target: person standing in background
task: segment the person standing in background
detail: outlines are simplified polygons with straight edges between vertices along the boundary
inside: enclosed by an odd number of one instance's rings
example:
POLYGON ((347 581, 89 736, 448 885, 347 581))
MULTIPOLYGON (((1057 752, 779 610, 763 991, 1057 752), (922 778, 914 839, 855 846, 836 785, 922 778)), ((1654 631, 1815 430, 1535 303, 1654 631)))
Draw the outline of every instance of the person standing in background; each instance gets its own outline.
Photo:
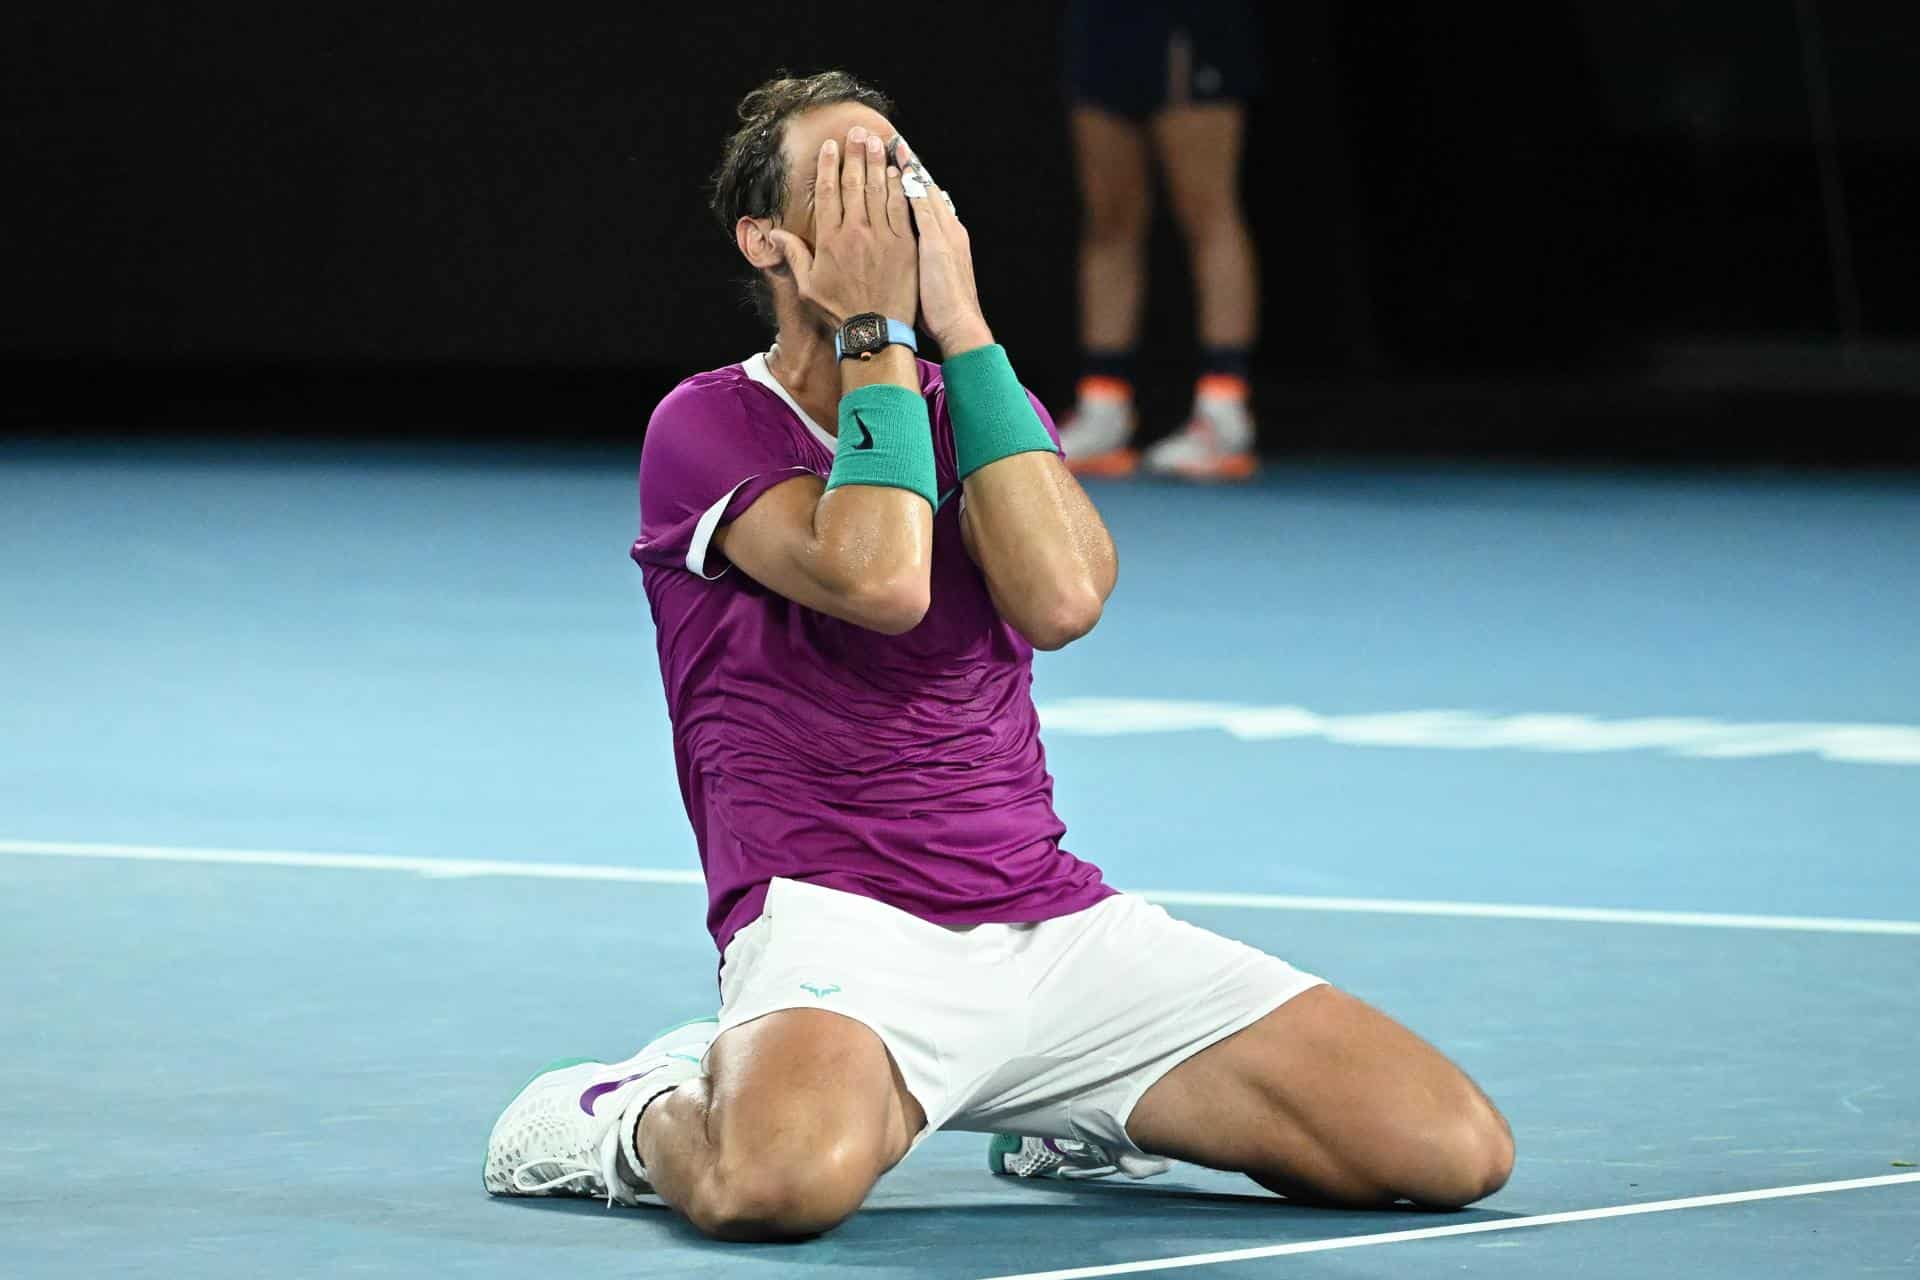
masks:
POLYGON ((1205 480, 1246 478, 1257 469, 1249 396, 1250 355, 1257 336, 1259 280, 1255 244, 1240 206, 1239 169, 1247 103, 1262 87, 1262 34, 1258 5, 1250 0, 1070 0, 1065 44, 1073 142, 1083 214, 1079 259, 1081 370, 1075 408, 1061 434, 1069 468, 1081 475, 1126 476, 1143 464, 1153 473, 1205 480), (1192 411, 1185 425, 1141 454, 1131 446, 1137 423, 1134 387, 1147 275, 1146 250, 1152 210, 1150 159, 1157 159, 1191 261, 1202 359, 1192 411))

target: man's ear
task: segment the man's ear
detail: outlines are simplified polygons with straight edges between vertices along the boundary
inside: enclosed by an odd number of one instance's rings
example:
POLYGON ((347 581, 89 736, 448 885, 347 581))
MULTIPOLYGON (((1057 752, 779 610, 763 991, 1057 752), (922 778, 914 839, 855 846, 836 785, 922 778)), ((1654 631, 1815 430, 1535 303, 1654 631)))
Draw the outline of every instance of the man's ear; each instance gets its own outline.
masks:
POLYGON ((761 270, 778 270, 786 265, 786 255, 769 234, 774 225, 771 219, 742 216, 736 223, 736 243, 744 258, 754 267, 761 270))

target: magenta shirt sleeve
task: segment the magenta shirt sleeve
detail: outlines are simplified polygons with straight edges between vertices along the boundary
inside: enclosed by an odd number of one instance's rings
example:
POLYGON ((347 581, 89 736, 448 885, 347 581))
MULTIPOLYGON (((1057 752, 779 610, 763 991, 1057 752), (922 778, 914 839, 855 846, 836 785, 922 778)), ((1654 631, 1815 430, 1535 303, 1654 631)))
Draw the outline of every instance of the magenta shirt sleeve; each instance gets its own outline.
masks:
POLYGON ((1026 394, 1037 416, 1054 444, 1056 453, 1061 451, 1059 431, 1048 410, 1035 394, 1028 390, 1026 394))
POLYGON ((769 488, 811 470, 795 452, 790 436, 749 412, 735 387, 695 381, 680 386, 662 401, 651 418, 643 445, 639 477, 641 532, 630 553, 639 564, 682 569, 706 577, 719 577, 727 565, 709 563, 709 545, 716 528, 737 518, 769 488))

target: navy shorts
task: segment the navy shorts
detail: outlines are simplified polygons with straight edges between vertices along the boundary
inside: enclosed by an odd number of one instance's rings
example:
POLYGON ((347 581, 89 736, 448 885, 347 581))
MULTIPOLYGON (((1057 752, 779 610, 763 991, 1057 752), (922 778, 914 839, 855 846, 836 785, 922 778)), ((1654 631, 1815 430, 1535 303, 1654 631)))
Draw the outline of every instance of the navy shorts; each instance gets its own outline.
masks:
POLYGON ((1065 38, 1067 88, 1074 102, 1140 121, 1165 108, 1206 103, 1242 102, 1259 95, 1263 74, 1263 35, 1259 5, 1253 0, 1070 0, 1065 38))

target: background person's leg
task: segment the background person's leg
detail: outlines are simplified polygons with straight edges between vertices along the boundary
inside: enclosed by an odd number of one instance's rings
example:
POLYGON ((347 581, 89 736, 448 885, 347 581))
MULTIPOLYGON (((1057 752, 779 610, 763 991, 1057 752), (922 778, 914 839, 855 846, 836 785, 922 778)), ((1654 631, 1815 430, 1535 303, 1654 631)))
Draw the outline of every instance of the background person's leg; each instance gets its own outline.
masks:
POLYGON ((830 1229, 858 1209, 876 1180, 904 1156, 927 1119, 878 1036, 860 1021, 820 1010, 790 1008, 732 1028, 717 1039, 706 1057, 706 1074, 655 1101, 641 1117, 635 1145, 653 1190, 706 1234, 724 1240, 753 1241, 801 1238, 830 1229))
POLYGON ((1155 115, 1150 126, 1156 154, 1166 182, 1172 212, 1189 249, 1196 292, 1197 331, 1203 348, 1250 349, 1257 337, 1259 282, 1256 248, 1242 208, 1239 177, 1246 111, 1240 103, 1210 103, 1166 108, 1155 115))
POLYGON ((1140 123, 1095 106, 1080 104, 1072 109, 1072 131, 1082 211, 1079 263, 1080 339, 1086 352, 1106 354, 1133 351, 1139 340, 1146 275, 1146 250, 1153 200, 1146 129, 1140 123))
POLYGON ((1265 1187, 1290 1197, 1344 1205, 1373 1206, 1403 1199, 1431 1207, 1462 1207, 1501 1188, 1513 1168, 1513 1138, 1505 1120, 1471 1080, 1423 1039, 1362 1001, 1329 986, 1319 986, 1298 995, 1257 1022, 1182 1062, 1145 1092, 1126 1121, 1128 1136, 1146 1152, 1247 1174, 1265 1187))
MULTIPOLYGON (((1079 253, 1079 313, 1082 367, 1074 411, 1063 436, 1070 466, 1097 474, 1109 468, 1105 456, 1124 449, 1132 432, 1135 354, 1139 342, 1146 284, 1146 249, 1152 210, 1152 190, 1147 133, 1141 123, 1084 102, 1072 110, 1072 132, 1082 211, 1079 253)), ((1117 469, 1132 469, 1130 453, 1117 469)))
POLYGON ((1185 432, 1148 456, 1155 469, 1229 478, 1250 472, 1254 430, 1249 404, 1251 352, 1257 336, 1260 281, 1256 247, 1241 205, 1239 175, 1246 108, 1235 101, 1173 106, 1156 114, 1151 123, 1152 138, 1177 224, 1188 248, 1195 291, 1196 322, 1201 350, 1200 376, 1196 385, 1194 420, 1185 432), (1182 439, 1194 435, 1194 424, 1205 427, 1205 438, 1182 439))

